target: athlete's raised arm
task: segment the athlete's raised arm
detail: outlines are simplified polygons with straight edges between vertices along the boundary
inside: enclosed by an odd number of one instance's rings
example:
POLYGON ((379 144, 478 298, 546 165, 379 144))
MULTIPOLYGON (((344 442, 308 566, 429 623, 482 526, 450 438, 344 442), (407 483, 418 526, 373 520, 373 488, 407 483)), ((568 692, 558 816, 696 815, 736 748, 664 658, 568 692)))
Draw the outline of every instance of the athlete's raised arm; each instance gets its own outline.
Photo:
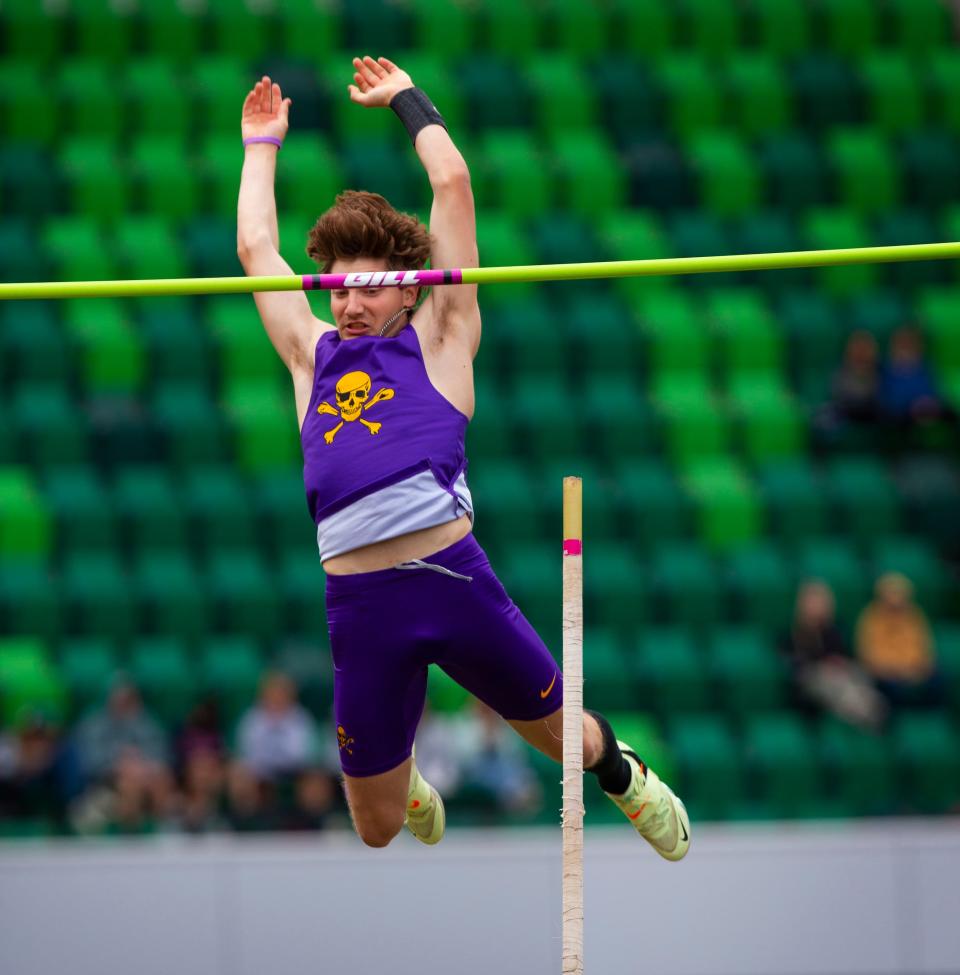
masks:
MULTIPOLYGON (((354 58, 354 84, 349 87, 351 100, 363 106, 392 106, 415 137, 415 148, 428 176, 434 195, 429 225, 432 240, 431 263, 434 268, 466 268, 478 266, 474 203, 468 167, 429 100, 418 90, 400 94, 415 87, 412 78, 388 58, 354 58)), ((449 336, 464 341, 474 355, 480 341, 480 318, 475 284, 435 288, 427 300, 428 326, 436 338, 445 341, 449 336)))
MULTIPOLYGON (((245 148, 238 203, 237 244, 239 258, 247 275, 292 275, 293 271, 280 255, 274 186, 278 146, 270 141, 248 141, 253 140, 275 140, 282 143, 287 133, 290 99, 283 99, 280 86, 265 75, 247 95, 243 105, 241 127, 245 148)), ((275 349, 296 379, 298 371, 309 371, 312 378, 312 348, 323 325, 313 314, 306 296, 302 291, 287 292, 258 292, 253 295, 261 318, 275 349)))

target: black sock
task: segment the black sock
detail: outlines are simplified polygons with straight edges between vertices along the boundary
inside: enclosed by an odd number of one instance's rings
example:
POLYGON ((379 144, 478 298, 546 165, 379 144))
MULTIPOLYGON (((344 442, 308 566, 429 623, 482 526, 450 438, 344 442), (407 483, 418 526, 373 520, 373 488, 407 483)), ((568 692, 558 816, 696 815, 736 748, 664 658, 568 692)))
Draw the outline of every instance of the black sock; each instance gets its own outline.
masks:
MULTIPOLYGON (((597 722, 603 735, 603 750, 600 760, 587 770, 597 776, 598 783, 604 791, 616 795, 622 795, 629 788, 632 778, 632 769, 621 751, 612 728, 607 720, 600 713, 585 709, 585 713, 591 715, 597 722)), ((641 770, 645 772, 645 767, 641 761, 641 770)))

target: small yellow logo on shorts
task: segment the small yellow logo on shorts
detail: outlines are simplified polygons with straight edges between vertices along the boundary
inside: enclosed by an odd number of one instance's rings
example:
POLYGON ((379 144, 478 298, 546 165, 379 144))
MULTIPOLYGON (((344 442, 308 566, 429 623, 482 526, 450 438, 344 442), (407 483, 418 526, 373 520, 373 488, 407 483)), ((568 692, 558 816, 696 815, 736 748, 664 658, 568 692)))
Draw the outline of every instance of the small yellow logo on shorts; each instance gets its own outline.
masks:
POLYGON ((349 756, 354 752, 350 746, 354 744, 355 740, 353 737, 348 737, 343 726, 338 725, 337 730, 337 735, 339 748, 341 751, 345 750, 349 756))

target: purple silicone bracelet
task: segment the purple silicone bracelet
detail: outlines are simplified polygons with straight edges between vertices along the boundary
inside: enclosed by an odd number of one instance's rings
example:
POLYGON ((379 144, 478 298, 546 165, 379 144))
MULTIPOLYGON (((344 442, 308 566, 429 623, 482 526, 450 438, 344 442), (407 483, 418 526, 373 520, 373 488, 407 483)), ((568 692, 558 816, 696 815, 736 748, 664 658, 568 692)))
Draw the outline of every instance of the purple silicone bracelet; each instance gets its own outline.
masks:
POLYGON ((243 146, 245 147, 252 144, 259 143, 267 143, 275 145, 279 148, 282 147, 282 141, 279 137, 265 136, 260 137, 250 137, 243 140, 243 146))

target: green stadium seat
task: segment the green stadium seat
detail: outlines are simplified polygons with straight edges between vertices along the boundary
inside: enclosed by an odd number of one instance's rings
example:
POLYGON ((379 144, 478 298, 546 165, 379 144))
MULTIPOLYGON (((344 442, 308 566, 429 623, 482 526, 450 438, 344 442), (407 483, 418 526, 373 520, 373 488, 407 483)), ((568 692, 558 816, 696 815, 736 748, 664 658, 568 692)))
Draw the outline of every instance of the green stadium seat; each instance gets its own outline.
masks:
MULTIPOLYGON (((564 201, 565 207, 594 222, 608 214, 616 215, 625 208, 627 189, 626 176, 616 153, 599 131, 557 132, 551 143, 551 159, 557 179, 556 187, 559 199, 564 201)), ((630 255, 636 260, 639 255, 630 255)))
MULTIPOLYGON (((680 210, 671 216, 668 225, 673 244, 674 256, 707 256, 727 254, 731 252, 732 243, 727 223, 703 208, 698 210, 680 210)), ((730 287, 736 280, 736 275, 725 273, 711 273, 702 275, 694 275, 684 278, 685 287, 691 289, 730 287)))
POLYGON ((254 641, 244 636, 229 636, 212 639, 204 644, 199 657, 196 670, 200 689, 203 694, 215 696, 225 721, 228 725, 234 723, 256 698, 258 686, 263 668, 263 662, 254 641))
POLYGON ((194 385, 169 383, 156 390, 151 406, 151 412, 164 448, 165 459, 178 467, 189 467, 199 463, 207 464, 223 459, 226 455, 223 421, 205 393, 194 385))
POLYGON ((15 392, 10 403, 10 419, 17 436, 19 455, 37 467, 57 466, 83 463, 87 458, 87 427, 74 404, 60 387, 47 385, 23 386, 15 392))
POLYGON ((663 716, 673 716, 690 711, 704 711, 710 708, 710 691, 706 666, 689 633, 683 628, 666 626, 648 629, 631 642, 631 664, 635 680, 643 690, 643 700, 663 716))
POLYGON ((116 516, 102 483, 95 470, 88 466, 52 468, 44 480, 44 494, 50 514, 55 522, 58 546, 67 551, 76 550, 110 552, 117 543, 116 516))
POLYGON ((340 153, 344 171, 348 185, 381 194, 395 207, 402 211, 423 211, 429 204, 429 183, 418 162, 406 146, 401 149, 393 141, 375 136, 352 135, 342 146, 340 153))
POLYGON ((672 288, 663 292, 644 295, 639 304, 639 324, 646 341, 650 372, 654 376, 677 373, 705 377, 710 363, 710 345, 707 330, 703 327, 698 309, 688 293, 672 288))
MULTIPOLYGON (((230 0, 208 0, 207 7, 211 40, 214 51, 227 53, 231 56, 246 61, 256 62, 266 54, 271 44, 272 35, 269 29, 270 24, 262 9, 258 10, 251 4, 238 4, 230 0)), ((316 29, 311 21, 307 21, 312 29, 316 29)))
POLYGON ((727 551, 741 547, 756 538, 761 529, 761 512, 757 492, 740 467, 729 458, 719 456, 691 463, 686 472, 684 482, 698 515, 699 533, 706 547, 713 551, 727 551))
POLYGON ((533 217, 548 209, 554 195, 549 169, 539 147, 533 138, 519 130, 487 130, 480 143, 481 159, 478 198, 486 203, 506 211, 516 219, 533 217))
MULTIPOLYGON (((867 231, 861 216, 851 210, 839 208, 816 208, 808 211, 803 220, 805 246, 810 249, 850 248, 868 246, 872 243, 872 237, 867 231)), ((825 267, 816 271, 818 284, 829 297, 838 298, 854 296, 868 289, 878 278, 877 267, 870 265, 825 267)))
POLYGON ((112 639, 118 643, 124 643, 134 635, 137 623, 130 581, 122 565, 112 553, 67 553, 61 577, 62 595, 72 634, 112 639))
POLYGON ((800 397, 809 404, 820 404, 829 398, 833 374, 841 360, 843 335, 838 305, 827 296, 815 288, 793 288, 780 294, 776 304, 776 314, 781 331, 785 334, 788 348, 786 362, 791 374, 792 385, 800 397))
POLYGON ((213 371, 207 335, 189 298, 177 297, 161 298, 153 297, 142 301, 136 308, 137 330, 142 337, 144 352, 150 365, 148 380, 155 389, 169 383, 194 385, 207 389, 213 371))
MULTIPOLYGON (((903 325, 911 314, 909 300, 892 288, 872 288, 851 296, 845 309, 845 319, 849 330, 863 330, 871 332, 881 346, 885 345, 894 331, 903 325)), ((885 268, 885 277, 892 276, 889 270, 885 268)))
POLYGON ((191 668, 188 664, 186 650, 177 640, 168 638, 142 638, 133 645, 130 658, 130 672, 142 695, 148 709, 167 726, 173 726, 185 719, 194 702, 196 685, 191 668))
POLYGON ((580 62, 599 56, 607 51, 612 39, 612 12, 603 8, 593 8, 576 0, 548 0, 543 12, 542 24, 546 35, 551 38, 556 48, 580 62))
MULTIPOLYGON (((564 342, 557 340, 558 326, 563 324, 543 297, 538 295, 530 300, 518 295, 517 300, 495 310, 486 333, 494 333, 496 346, 503 373, 511 377, 513 384, 536 391, 544 380, 555 385, 565 376, 570 353, 564 342)), ((511 410, 515 425, 520 416, 510 400, 495 408, 511 410)))
POLYGON ((66 47, 66 18, 61 16, 51 16, 48 10, 36 4, 34 0, 9 0, 4 5, 4 53, 8 56, 28 59, 38 65, 45 65, 59 57, 66 47))
POLYGON ((109 640, 88 639, 71 639, 64 643, 58 656, 57 669, 67 689, 70 714, 74 719, 80 718, 88 711, 102 704, 106 700, 112 681, 121 666, 109 640))
POLYGON ((108 149, 119 142, 123 128, 123 101, 116 96, 115 82, 111 83, 107 66, 101 58, 69 58, 60 64, 57 76, 57 91, 66 133, 70 136, 102 141, 108 149))
MULTIPOLYGON (((618 210, 602 215, 595 225, 602 250, 610 260, 624 260, 669 257, 671 253, 662 225, 655 215, 649 212, 634 210, 618 210)), ((650 278, 634 277, 615 278, 611 283, 613 290, 625 301, 637 306, 649 295, 673 289, 666 278, 655 276, 650 278)))
POLYGON ((181 497, 191 523, 191 536, 199 542, 199 547, 211 557, 223 555, 220 561, 225 565, 229 560, 226 553, 235 553, 241 559, 254 542, 254 529, 252 511, 245 484, 231 468, 196 465, 184 473, 181 497))
POLYGON ((728 385, 727 394, 731 414, 737 423, 739 440, 745 455, 754 464, 764 464, 772 460, 800 455, 804 451, 806 421, 797 404, 778 379, 770 375, 745 372, 733 375, 728 385))
MULTIPOLYGON (((192 64, 192 76, 186 80, 186 99, 192 95, 197 100, 196 115, 203 119, 205 130, 210 133, 236 131, 244 97, 258 79, 244 65, 240 60, 231 56, 211 56, 195 59, 192 64)), ((343 91, 350 78, 346 78, 339 91, 343 91)))
POLYGON ((663 432, 669 455, 677 466, 686 467, 707 457, 727 454, 730 437, 729 419, 710 389, 700 377, 677 374, 666 374, 656 379, 651 395, 652 400, 664 427, 663 432))
POLYGON ((627 171, 630 187, 630 203, 635 208, 669 211, 680 207, 689 208, 698 202, 694 177, 687 157, 674 142, 660 135, 658 129, 653 132, 639 131, 631 137, 621 154, 627 171))
MULTIPOLYGON (((134 58, 126 66, 119 82, 131 116, 136 119, 135 132, 148 146, 169 143, 179 147, 182 154, 193 116, 189 91, 184 82, 184 72, 165 58, 134 58)), ((238 102, 235 116, 239 117, 243 96, 238 88, 238 102)), ((183 20, 189 23, 189 18, 184 15, 183 20)), ((204 116, 205 127, 208 119, 204 116)))
POLYGON ((191 273, 196 277, 241 275, 242 270, 237 256, 236 237, 236 219, 230 220, 214 216, 196 218, 186 225, 184 232, 184 244, 191 273))
POLYGON ((529 541, 544 537, 546 527, 541 525, 540 512, 540 500, 536 492, 532 476, 519 461, 512 458, 502 461, 492 459, 472 462, 469 474, 469 483, 479 509, 477 525, 485 544, 497 547, 499 539, 505 548, 513 541, 529 541))
POLYGON ((875 127, 885 133, 908 133, 918 129, 923 122, 924 100, 913 65, 906 54, 898 50, 892 51, 872 52, 861 64, 862 77, 869 102, 870 119, 875 127))
POLYGON ((71 364, 68 356, 63 355, 63 340, 57 322, 57 307, 51 302, 32 301, 28 302, 5 302, 0 309, 0 377, 8 391, 19 385, 42 384, 65 385, 69 382, 71 364))
MULTIPOLYGON (((583 657, 584 691, 595 708, 605 711, 635 708, 640 698, 640 689, 632 670, 621 639, 614 630, 603 626, 591 626, 585 630, 583 640, 583 657)), ((558 642, 555 647, 560 650, 558 642)))
MULTIPOLYGON (((0 219, 0 281, 11 282, 48 279, 50 275, 46 268, 46 260, 40 249, 35 223, 28 223, 22 216, 0 219)), ((5 199, 5 191, 0 187, 0 198, 5 199)))
MULTIPOLYGON (((277 168, 278 188, 278 204, 281 209, 304 213, 321 211, 332 205, 335 197, 345 187, 345 179, 340 169, 338 156, 331 147, 318 133, 303 132, 285 140, 282 164, 277 168)), ((218 155, 223 161, 221 168, 224 208, 229 197, 228 188, 232 190, 234 212, 236 207, 238 154, 235 141, 230 145, 231 153, 227 154, 226 136, 222 145, 218 149, 218 155), (227 163, 228 158, 232 164, 232 178, 227 163)))
POLYGON ((848 128, 835 131, 827 140, 827 156, 836 173, 839 197, 845 206, 860 215, 876 214, 890 210, 899 199, 898 173, 895 160, 882 136, 873 130, 848 128))
POLYGON ((122 10, 108 0, 74 0, 71 6, 72 38, 77 51, 85 55, 101 58, 108 64, 126 60, 133 51, 136 24, 129 8, 122 10))
MULTIPOLYGON (((588 568, 584 578, 584 591, 588 618, 596 621, 622 638, 631 638, 642 625, 647 614, 646 594, 637 582, 642 576, 641 567, 632 546, 613 540, 616 536, 598 527, 596 518, 591 518, 589 509, 584 516, 585 537, 590 540, 588 553, 585 557, 588 568)), ((599 494, 594 486, 591 492, 591 485, 584 477, 585 493, 599 494)))
POLYGON ((7 638, 0 641, 0 713, 3 723, 8 726, 17 724, 29 715, 39 709, 55 722, 61 717, 64 710, 66 695, 61 678, 48 660, 44 646, 39 640, 27 638, 7 638))
POLYGON ((728 377, 740 373, 766 374, 773 376, 781 375, 783 357, 781 332, 761 292, 753 288, 712 289, 707 296, 705 311, 710 330, 719 347, 719 363, 728 377))
POLYGON ((148 554, 163 551, 178 551, 185 546, 187 539, 186 520, 168 472, 161 467, 138 466, 123 468, 116 472, 110 499, 111 510, 115 512, 121 526, 123 539, 136 551, 148 554))
POLYGON ((698 133, 690 138, 689 157, 700 182, 700 197, 703 204, 713 213, 721 217, 742 215, 755 209, 759 202, 761 190, 758 170, 744 142, 737 136, 724 131, 698 133))
POLYGON ((755 627, 728 627, 716 629, 712 634, 708 658, 711 675, 717 690, 717 700, 732 716, 741 718, 763 712, 774 712, 783 707, 786 687, 785 669, 771 634, 755 627))
POLYGON ((491 0, 482 9, 479 27, 485 42, 482 49, 494 51, 503 56, 514 58, 524 58, 532 51, 541 48, 541 22, 536 9, 530 6, 513 3, 508 0, 491 0))
POLYGON ((812 737, 798 718, 787 712, 777 712, 751 718, 746 723, 743 746, 751 780, 753 797, 759 802, 763 818, 776 817, 789 818, 816 814, 818 798, 818 770, 812 737))
POLYGON ((897 791, 900 802, 907 807, 905 811, 929 814, 950 812, 960 799, 960 741, 946 714, 905 714, 898 719, 894 730, 893 751, 898 769, 905 780, 905 787, 897 791))
POLYGON ((846 57, 855 57, 868 54, 873 48, 878 40, 879 24, 876 14, 878 8, 868 0, 822 0, 819 10, 825 30, 824 39, 835 52, 846 57))
POLYGON ((130 195, 124 169, 119 163, 113 148, 99 138, 81 136, 65 144, 60 151, 60 167, 68 188, 71 208, 77 213, 103 221, 116 221, 130 208, 130 195))
POLYGON ((786 626, 792 614, 795 588, 792 567, 781 548, 767 540, 759 540, 754 544, 729 554, 726 558, 723 577, 728 597, 727 605, 738 620, 764 630, 768 635, 776 633, 786 626))
POLYGON ((705 58, 720 61, 738 56, 741 43, 741 26, 740 11, 732 5, 714 3, 709 0, 683 0, 680 9, 685 30, 693 49, 705 58))
MULTIPOLYGON (((793 221, 788 213, 767 209, 758 209, 744 215, 734 230, 734 251, 748 254, 796 251, 801 249, 799 236, 793 221)), ((786 291, 803 286, 810 277, 807 269, 767 270, 749 280, 775 298, 786 291)))
POLYGON ((837 812, 843 816, 877 815, 892 812, 895 793, 896 771, 893 765, 893 757, 882 738, 859 730, 832 718, 825 718, 820 724, 818 731, 818 751, 821 765, 825 772, 828 794, 837 804, 837 812))
POLYGON ((55 92, 50 85, 45 84, 39 65, 30 60, 5 60, 0 65, 0 109, 3 121, 0 125, 3 141, 32 143, 41 146, 49 146, 54 140, 59 130, 60 116, 55 92))
POLYGON ((960 528, 955 517, 956 500, 960 495, 960 469, 950 457, 930 454, 905 456, 898 465, 895 474, 898 495, 909 529, 949 547, 960 540, 960 528))
POLYGON ((862 544, 895 532, 898 527, 898 501, 896 489, 883 464, 873 458, 848 456, 831 460, 826 466, 824 482, 825 494, 835 513, 837 530, 852 537, 862 544))
POLYGON ((296 467, 301 458, 300 444, 296 419, 290 407, 287 389, 282 390, 272 381, 242 380, 231 383, 224 391, 223 402, 225 413, 232 427, 233 437, 233 455, 239 467, 246 472, 255 473, 273 469, 296 467))
POLYGON ((664 622, 684 624, 701 631, 705 630, 717 621, 721 614, 721 595, 718 577, 713 561, 699 545, 682 542, 664 543, 654 554, 650 568, 650 582, 651 604, 659 610, 659 617, 664 622))
MULTIPOLYGON (((413 21, 412 34, 416 41, 415 53, 427 52, 440 58, 467 56, 474 44, 475 15, 467 6, 458 3, 438 5, 431 0, 410 0, 410 15, 413 21)), ((406 67, 408 61, 406 57, 393 59, 406 67)), ((411 77, 421 86, 419 75, 411 71, 411 77)), ((422 86, 427 91, 432 91, 430 87, 422 86)))
POLYGON ((142 212, 161 215, 168 220, 187 220, 200 208, 200 181, 182 143, 172 136, 148 134, 136 140, 129 153, 128 168, 136 189, 137 209, 142 212))
POLYGON ((513 387, 508 403, 504 405, 513 412, 518 446, 522 455, 540 462, 548 462, 559 457, 582 456, 585 432, 585 418, 580 410, 571 407, 571 394, 565 382, 544 376, 536 381, 521 382, 513 387))
POLYGON ((670 745, 677 763, 679 775, 678 788, 694 821, 730 819, 740 814, 745 792, 744 770, 739 752, 739 744, 732 734, 728 723, 716 714, 687 714, 671 721, 670 745))
MULTIPOLYGON (((0 143, 0 192, 5 218, 16 215, 27 216, 35 219, 45 215, 59 212, 63 205, 62 179, 58 168, 47 151, 41 147, 27 142, 0 143)), ((29 277, 36 278, 41 276, 39 266, 29 277)))
POLYGON ((770 525, 785 542, 796 542, 806 537, 822 535, 826 530, 827 522, 822 480, 818 471, 803 458, 788 459, 784 458, 764 465, 759 474, 760 489, 770 525))
POLYGON ((0 618, 4 620, 3 627, 7 633, 27 635, 52 646, 59 638, 63 622, 63 606, 59 591, 58 580, 48 567, 33 559, 0 561, 0 618))
POLYGON ((952 42, 950 9, 938 0, 892 0, 884 6, 887 17, 886 42, 918 59, 934 55, 948 48, 952 42))
POLYGON ((804 540, 799 547, 797 566, 799 579, 821 579, 835 592, 838 618, 850 625, 867 602, 871 586, 863 564, 850 544, 835 537, 811 538, 804 540))
POLYGON ((117 267, 109 252, 104 235, 96 224, 81 216, 66 216, 47 220, 41 232, 41 245, 45 258, 56 280, 94 280, 115 279, 119 276, 117 267))
MULTIPOLYGON (((240 174, 243 162, 243 150, 236 137, 225 132, 214 132, 204 142, 196 165, 204 211, 225 219, 236 217, 240 174)), ((283 164, 276 166, 276 197, 278 209, 283 210, 289 208, 290 169, 315 186, 318 179, 324 182, 327 172, 336 172, 332 159, 329 167, 306 175, 297 165, 303 155, 296 150, 301 140, 285 140, 283 164), (294 163, 290 165, 289 150, 293 147, 294 163)))
POLYGON ((28 471, 21 467, 7 466, 0 468, 0 560, 34 560, 39 563, 46 561, 52 552, 54 540, 54 520, 28 471))
POLYGON ((198 574, 192 563, 183 552, 173 549, 141 549, 132 574, 132 587, 141 623, 141 632, 164 635, 196 643, 208 633, 210 608, 198 574))
POLYGON ((172 278, 188 276, 188 268, 178 239, 169 221, 158 215, 128 215, 117 224, 113 237, 113 252, 118 267, 124 277, 137 279, 156 278, 172 278))
MULTIPOLYGON (((568 210, 557 210, 542 215, 531 223, 531 233, 538 260, 542 263, 558 263, 575 262, 581 260, 584 253, 590 254, 599 252, 599 245, 591 225, 568 210)), ((600 294, 608 290, 604 281, 572 281, 568 282, 554 282, 550 289, 550 296, 554 301, 563 302, 576 296, 600 294)))
POLYGON ((365 2, 355 4, 343 12, 345 39, 347 50, 388 50, 391 46, 407 49, 412 39, 412 27, 409 10, 406 5, 397 5, 388 0, 365 0, 365 2))
POLYGON ((628 384, 634 392, 633 399, 637 399, 641 391, 643 347, 642 336, 636 327, 633 309, 628 302, 615 294, 599 292, 573 296, 568 300, 559 301, 555 307, 555 321, 563 324, 566 339, 573 347, 573 360, 579 368, 580 374, 590 378, 591 388, 599 383, 607 387, 611 382, 628 384))
POLYGON ((478 377, 475 381, 475 401, 477 406, 475 414, 468 427, 467 440, 467 456, 471 459, 471 463, 478 462, 483 463, 489 459, 500 462, 513 456, 514 423, 511 413, 502 408, 506 395, 499 387, 478 377))
POLYGON ((233 550, 221 549, 214 553, 209 563, 206 575, 206 586, 215 615, 217 632, 246 634, 265 642, 276 638, 281 616, 280 595, 272 584, 270 575, 256 551, 250 548, 238 548, 233 550))
POLYGON ((583 398, 586 439, 592 453, 609 464, 635 457, 655 447, 654 421, 637 377, 621 377, 611 373, 593 372, 583 398))
MULTIPOLYGON (((555 655, 561 653, 561 595, 562 573, 561 560, 556 551, 556 546, 546 545, 541 541, 521 541, 504 549, 502 573, 498 572, 506 589, 523 614, 537 631, 555 655)), ((585 661, 590 655, 585 654, 585 661)))
MULTIPOLYGON (((150 56, 185 65, 195 60, 201 49, 202 41, 201 30, 203 25, 201 16, 193 8, 183 9, 170 4, 167 0, 139 0, 139 28, 142 37, 144 50, 150 56)), ((284 5, 284 9, 288 8, 289 3, 284 5)))
POLYGON ((823 203, 826 197, 826 176, 824 164, 815 141, 800 130, 768 135, 760 144, 758 155, 761 184, 765 186, 769 204, 791 211, 801 211, 811 206, 823 203))
POLYGON ((937 555, 933 545, 919 538, 892 534, 876 536, 872 551, 872 579, 884 573, 893 571, 902 573, 910 579, 915 586, 916 600, 926 612, 935 617, 947 609, 947 577, 945 567, 937 555))
POLYGON ((299 545, 283 557, 278 569, 279 587, 283 602, 282 611, 286 632, 314 640, 327 632, 324 594, 325 590, 325 577, 316 548, 309 543, 310 537, 309 531, 306 535, 307 545, 299 545))
POLYGON ((806 0, 749 0, 747 15, 752 22, 759 49, 782 60, 798 55, 808 50, 811 38, 811 19, 812 9, 806 0))
POLYGON ((667 98, 666 117, 671 133, 683 140, 707 130, 713 130, 723 125, 724 120, 722 92, 718 80, 704 61, 694 55, 677 53, 656 66, 657 79, 667 98))
POLYGON ((622 455, 616 467, 617 481, 622 491, 623 505, 621 516, 630 537, 646 551, 655 548, 665 541, 671 541, 688 535, 692 516, 688 499, 679 488, 671 469, 653 455, 622 455))
POLYGON ((109 394, 120 393, 135 395, 143 384, 147 367, 140 335, 130 321, 126 305, 106 299, 92 299, 68 303, 63 315, 66 331, 78 353, 81 381, 87 394, 109 394))
POLYGON ((918 307, 925 334, 930 338, 932 357, 938 368, 946 370, 960 369, 960 332, 955 325, 960 319, 960 298, 954 287, 925 288, 918 297, 918 307))
POLYGON ((653 0, 613 0, 609 7, 620 48, 646 63, 658 60, 672 51, 680 29, 675 8, 653 0))
POLYGON ((269 552, 276 558, 290 550, 304 550, 316 557, 315 530, 307 508, 302 478, 297 470, 264 471, 250 483, 251 496, 258 524, 262 551, 269 552))
POLYGON ((859 107, 858 89, 853 69, 850 63, 823 48, 804 54, 791 65, 791 84, 800 122, 803 128, 823 131, 855 121, 858 115, 859 107))
POLYGON ((527 64, 525 75, 533 99, 535 124, 543 135, 567 143, 581 131, 588 141, 595 137, 596 111, 593 89, 578 63, 567 53, 543 52, 527 64))
MULTIPOLYGON (((896 209, 880 217, 875 226, 875 239, 879 246, 923 243, 938 239, 939 230, 934 221, 918 209, 896 209)), ((886 284, 894 291, 911 294, 918 289, 944 280, 951 270, 944 262, 934 261, 893 262, 886 270, 886 284)))

